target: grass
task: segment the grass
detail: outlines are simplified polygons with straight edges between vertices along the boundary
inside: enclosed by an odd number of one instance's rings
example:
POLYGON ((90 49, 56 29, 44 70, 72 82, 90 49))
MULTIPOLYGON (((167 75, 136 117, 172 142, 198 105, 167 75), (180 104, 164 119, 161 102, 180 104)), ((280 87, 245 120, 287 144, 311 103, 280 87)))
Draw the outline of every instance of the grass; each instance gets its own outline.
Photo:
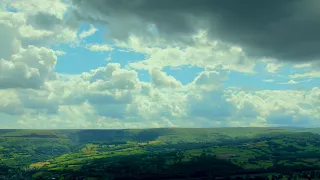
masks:
POLYGON ((257 163, 260 167, 265 168, 269 168, 273 167, 273 162, 271 161, 258 161, 257 163))
MULTIPOLYGON (((270 149, 269 142, 274 142, 278 147, 285 148, 291 146, 295 147, 299 149, 296 153, 304 153, 320 151, 320 147, 308 142, 305 147, 296 143, 299 141, 307 141, 311 135, 304 130, 302 134, 295 130, 291 130, 276 128, 222 128, 192 129, 173 128, 169 129, 154 129, 159 135, 153 139, 143 142, 138 142, 134 140, 135 136, 144 131, 139 129, 133 130, 123 130, 130 133, 132 139, 127 139, 125 144, 105 144, 101 140, 101 143, 85 142, 80 141, 77 135, 83 131, 79 130, 73 130, 69 131, 63 130, 26 130, 0 131, 0 161, 9 164, 28 163, 30 168, 38 168, 45 167, 51 170, 72 169, 79 169, 86 162, 96 159, 137 154, 141 154, 146 152, 145 147, 161 147, 162 145, 175 144, 183 142, 215 142, 219 141, 223 142, 224 139, 247 138, 254 138, 264 136, 269 136, 274 138, 268 142, 265 140, 225 146, 215 146, 205 149, 213 151, 208 154, 215 154, 217 158, 229 160, 248 169, 265 168, 273 167, 273 160, 256 160, 252 163, 248 163, 249 160, 261 156, 269 156, 274 150, 270 149), (59 149, 66 149, 67 152, 61 151, 61 153, 55 152, 51 157, 51 151, 52 147, 59 149), (290 138, 276 138, 279 134, 288 136, 290 138), (43 138, 49 135, 57 138, 43 138), (28 135, 37 135, 32 138, 28 135), (47 154, 41 154, 44 150, 47 154)), ((289 165, 290 164, 295 165, 299 164, 307 166, 311 164, 320 166, 319 158, 302 158, 297 162, 293 162, 286 160, 279 160, 279 164, 289 165)), ((188 156, 200 156, 204 149, 198 147, 185 151, 184 161, 189 160, 188 156)), ((121 137, 116 138, 115 135, 114 141, 121 139, 121 137)), ((278 151, 286 155, 287 151, 278 151)), ((96 134, 96 131, 91 132, 96 134)))
MULTIPOLYGON (((77 168, 81 168, 81 164, 84 164, 86 161, 95 159, 112 157, 119 156, 138 154, 141 154, 145 152, 145 151, 136 147, 125 148, 120 150, 108 151, 101 151, 101 149, 99 149, 99 145, 95 144, 86 144, 86 147, 80 151, 72 153, 64 154, 54 159, 50 160, 50 164, 46 164, 46 168, 47 166, 49 170, 58 170, 67 165, 70 167, 77 168), (95 148, 96 152, 94 153, 89 153, 91 154, 85 153, 89 150, 90 151, 95 148), (82 151, 87 150, 84 152, 82 151)), ((40 166, 41 162, 39 163, 35 163, 30 166, 31 168, 33 167, 40 166)))

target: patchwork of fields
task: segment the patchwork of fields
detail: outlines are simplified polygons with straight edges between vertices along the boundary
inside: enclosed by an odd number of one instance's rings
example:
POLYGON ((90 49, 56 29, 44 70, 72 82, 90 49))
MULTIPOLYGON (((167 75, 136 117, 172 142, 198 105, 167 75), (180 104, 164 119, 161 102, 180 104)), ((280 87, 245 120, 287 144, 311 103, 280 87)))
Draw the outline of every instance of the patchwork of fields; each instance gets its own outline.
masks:
MULTIPOLYGON (((149 164, 148 168, 155 165, 154 169, 134 169, 130 166, 130 177, 137 173, 155 173, 170 174, 168 166, 184 174, 180 166, 187 170, 189 165, 199 163, 202 158, 211 159, 210 164, 221 163, 231 167, 229 174, 242 172, 247 174, 259 172, 265 172, 270 175, 277 170, 290 171, 290 169, 315 170, 320 167, 320 137, 318 129, 271 128, 228 128, 194 129, 180 129, 176 128, 168 129, 127 130, 0 130, 0 165, 29 174, 31 178, 50 177, 65 172, 77 174, 87 171, 83 169, 93 169, 97 172, 92 177, 98 179, 105 171, 104 167, 110 169, 117 166, 136 163, 141 160, 141 163, 149 164), (124 161, 119 165, 114 162, 124 161), (132 160, 138 156, 138 160, 132 160)), ((223 170, 218 176, 225 176, 223 170)), ((143 167, 143 164, 135 164, 139 167, 143 167)), ((116 172, 109 172, 110 175, 116 172)), ((201 167, 200 163, 197 167, 201 167)))

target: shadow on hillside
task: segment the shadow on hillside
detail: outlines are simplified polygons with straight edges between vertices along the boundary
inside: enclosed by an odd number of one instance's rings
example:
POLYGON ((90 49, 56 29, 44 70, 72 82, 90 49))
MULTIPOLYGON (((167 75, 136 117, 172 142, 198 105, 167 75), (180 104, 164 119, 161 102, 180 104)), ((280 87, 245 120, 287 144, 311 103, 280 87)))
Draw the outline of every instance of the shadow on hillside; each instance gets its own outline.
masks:
POLYGON ((131 130, 83 130, 79 131, 76 135, 78 139, 78 141, 83 142, 91 142, 100 141, 98 142, 113 141, 115 140, 120 141, 124 141, 133 140, 139 142, 153 141, 157 139, 159 136, 169 134, 174 132, 175 131, 168 129, 164 128, 162 129, 155 129, 135 130, 137 131, 131 130))
POLYGON ((151 153, 140 155, 135 155, 98 159, 88 162, 79 170, 75 171, 66 171, 54 172, 57 177, 63 175, 64 178, 70 178, 89 177, 99 179, 108 177, 115 180, 126 179, 146 179, 175 179, 198 178, 209 177, 226 176, 231 174, 241 173, 242 168, 234 164, 224 160, 218 159, 213 156, 208 155, 204 153, 198 157, 194 157, 185 162, 182 151, 171 151, 173 152, 151 153))

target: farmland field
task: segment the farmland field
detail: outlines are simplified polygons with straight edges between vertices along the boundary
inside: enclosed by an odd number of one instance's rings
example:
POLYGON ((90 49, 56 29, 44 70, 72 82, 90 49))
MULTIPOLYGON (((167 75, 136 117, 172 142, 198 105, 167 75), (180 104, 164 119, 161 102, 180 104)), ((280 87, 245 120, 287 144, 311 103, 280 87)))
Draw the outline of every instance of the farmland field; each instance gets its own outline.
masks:
POLYGON ((0 179, 48 179, 52 178, 61 179, 155 179, 218 178, 222 179, 243 178, 270 179, 274 178, 287 179, 308 176, 319 179, 320 161, 320 136, 316 129, 268 128, 219 128, 197 129, 161 128, 163 129, 119 130, 0 130, 0 179))

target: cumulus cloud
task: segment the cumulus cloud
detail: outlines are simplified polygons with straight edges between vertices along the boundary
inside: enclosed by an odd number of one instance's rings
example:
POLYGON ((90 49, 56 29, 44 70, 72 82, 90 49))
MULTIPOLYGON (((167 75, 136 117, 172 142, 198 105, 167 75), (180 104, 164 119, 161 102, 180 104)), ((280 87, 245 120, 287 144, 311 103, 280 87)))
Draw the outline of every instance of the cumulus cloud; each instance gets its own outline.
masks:
POLYGON ((71 26, 73 25, 66 22, 69 20, 65 15, 67 11, 67 5, 58 0, 54 1, 43 1, 33 0, 28 3, 18 0, 16 1, 4 1, 7 8, 9 7, 14 12, 6 11, 6 8, 0 11, 0 36, 1 40, 0 61, 0 88, 31 88, 36 89, 41 87, 46 81, 54 76, 53 70, 57 61, 57 55, 63 55, 63 51, 55 51, 46 46, 52 43, 70 43, 76 39, 76 26, 71 26))
POLYGON ((0 59, 0 88, 40 88, 49 76, 55 66, 57 59, 55 51, 45 48, 39 48, 34 46, 30 46, 26 49, 22 49, 19 53, 13 55, 10 60, 0 59))
MULTIPOLYGON (((228 71, 221 68, 207 69, 200 73, 191 83, 187 84, 185 88, 168 91, 164 88, 153 83, 139 81, 136 71, 124 69, 118 64, 109 63, 108 65, 80 75, 59 75, 53 80, 47 81, 41 89, 34 90, 30 89, 12 91, 6 90, 1 91, 5 98, 0 104, 0 112, 12 116, 17 115, 21 116, 18 122, 21 127, 48 128, 116 128, 169 127, 173 126, 182 127, 253 126, 262 126, 296 124, 302 126, 319 125, 318 118, 320 102, 320 88, 314 88, 310 91, 272 91, 268 90, 248 92, 230 88, 222 88, 222 84, 228 78, 228 71)), ((170 78, 157 69, 161 84, 170 85, 170 78)))
POLYGON ((227 79, 228 75, 228 71, 221 68, 217 69, 219 71, 208 69, 202 72, 196 77, 192 83, 190 83, 190 88, 191 88, 196 91, 200 90, 205 91, 219 90, 222 89, 223 82, 227 79))
POLYGON ((254 68, 255 64, 250 58, 248 58, 241 48, 237 46, 230 46, 224 43, 207 39, 204 32, 198 32, 194 37, 196 44, 192 46, 176 45, 165 44, 165 46, 161 43, 153 45, 143 39, 136 36, 130 36, 129 40, 128 42, 120 41, 116 41, 116 46, 131 49, 136 52, 143 53, 146 58, 141 61, 130 63, 130 66, 136 69, 140 69, 149 70, 155 68, 173 67, 177 67, 185 65, 189 65, 194 66, 205 68, 214 68, 222 65, 231 70, 237 71, 241 72, 252 73, 254 68))
POLYGON ((224 96, 224 93, 220 91, 207 91, 209 92, 205 92, 190 94, 188 97, 188 105, 189 103, 188 111, 188 115, 191 117, 199 118, 203 118, 208 121, 219 121, 219 122, 224 124, 225 126, 227 123, 227 119, 232 116, 235 111, 236 110, 234 105, 228 102, 224 96))
POLYGON ((67 14, 68 8, 67 4, 59 0, 50 1, 46 0, 42 1, 36 0, 31 0, 30 2, 26 3, 20 0, 14 1, 10 1, 4 0, 5 7, 9 7, 12 12, 8 11, 5 9, 1 12, 0 21, 1 22, 11 26, 18 32, 17 36, 16 36, 23 46, 34 45, 47 45, 55 43, 68 43, 73 42, 77 40, 77 30, 80 24, 75 18, 72 14, 67 14))
MULTIPOLYGON (((320 89, 316 87, 307 91, 297 90, 275 90, 245 91, 235 87, 226 87, 230 71, 254 73, 256 63, 252 60, 261 59, 266 65, 267 72, 276 72, 287 63, 278 63, 275 59, 299 62, 294 68, 304 71, 290 76, 289 84, 299 83, 298 78, 317 78, 317 70, 307 71, 312 67, 317 66, 317 62, 303 62, 318 56, 312 45, 317 45, 318 37, 309 38, 315 31, 306 29, 311 23, 318 25, 312 18, 302 26, 304 18, 312 17, 319 11, 307 10, 307 3, 269 1, 258 7, 254 1, 249 6, 233 2, 234 10, 226 11, 232 6, 228 2, 210 1, 172 1, 134 0, 115 4, 110 0, 101 1, 97 0, 87 1, 73 0, 75 7, 71 6, 60 0, 30 0, 29 4, 21 0, 10 1, 5 0, 5 5, 0 7, 0 95, 0 111, 1 127, 16 128, 121 128, 184 127, 249 126, 293 125, 312 126, 320 125, 320 89), (51 49, 51 45, 70 44, 94 34, 98 30, 93 26, 83 32, 78 32, 80 18, 91 22, 108 23, 108 31, 115 44, 88 44, 83 46, 94 53, 103 51, 122 50, 144 54, 145 58, 125 65, 110 62, 106 65, 80 74, 64 74, 53 72, 59 57, 67 52, 51 49), (164 70, 166 67, 177 68, 188 65, 203 68, 190 83, 183 85, 181 81, 164 70), (138 75, 139 70, 148 70, 151 82, 143 82, 138 75), (298 5, 302 7, 301 17, 294 14, 298 5), (275 6, 275 13, 267 17, 263 15, 275 6), (287 33, 283 28, 287 26, 291 27, 292 32, 287 33), (282 9, 286 9, 287 17, 283 18, 282 9), (252 16, 253 10, 261 13, 252 16), (74 8, 79 8, 73 13, 69 12, 74 8), (5 8, 10 8, 13 12, 8 12, 5 8), (300 36, 307 31, 308 36, 300 36)), ((277 79, 266 79, 265 82, 273 82, 277 79)))
POLYGON ((44 15, 53 15, 57 17, 59 19, 63 19, 63 17, 66 11, 67 11, 68 5, 59 0, 50 1, 34 0, 30 0, 29 3, 25 3, 25 1, 21 0, 17 0, 13 1, 9 0, 4 0, 4 3, 8 3, 7 4, 11 9, 20 10, 21 10, 29 14, 33 14, 34 15, 39 13, 44 13, 44 15))
POLYGON ((3 113, 11 115, 15 115, 22 114, 23 112, 23 107, 21 101, 18 96, 14 91, 10 91, 0 90, 0 94, 2 101, 1 99, 0 106, 0 113, 3 113))
POLYGON ((246 102, 252 105, 252 110, 259 112, 258 115, 266 124, 279 126, 280 125, 284 125, 311 126, 319 126, 319 110, 318 106, 320 101, 319 92, 320 88, 314 88, 308 92, 293 90, 282 91, 278 90, 268 90, 258 91, 253 93, 247 92, 242 91, 237 93, 233 93, 230 99, 239 108, 246 102))
POLYGON ((320 55, 318 49, 320 42, 319 30, 320 24, 318 20, 319 13, 318 8, 320 4, 318 0, 305 1, 293 0, 285 0, 280 2, 276 0, 272 0, 261 3, 253 0, 249 0, 236 2, 231 1, 207 0, 198 1, 188 0, 165 1, 145 0, 138 0, 117 2, 110 0, 94 0, 90 1, 80 0, 72 0, 73 4, 78 8, 75 13, 79 19, 95 22, 106 23, 110 24, 110 37, 118 39, 126 39, 131 33, 148 35, 148 25, 153 24, 157 29, 159 36, 174 41, 188 41, 187 37, 195 33, 200 29, 206 29, 210 38, 220 40, 232 44, 240 45, 249 56, 257 57, 258 56, 269 57, 281 60, 297 62, 320 60, 320 55))
POLYGON ((0 14, 0 18, 2 19, 0 22, 0 37, 1 39, 0 44, 2 48, 0 50, 0 59, 8 59, 12 56, 11 55, 15 54, 19 52, 21 47, 21 43, 18 38, 19 38, 17 29, 14 26, 13 21, 15 20, 19 21, 17 16, 17 18, 18 19, 14 19, 16 16, 13 16, 12 21, 6 19, 6 16, 2 16, 2 14, 0 14))
POLYGON ((168 87, 173 88, 182 87, 182 86, 181 82, 176 80, 174 77, 170 76, 168 76, 164 71, 163 73, 160 69, 154 68, 153 70, 152 68, 150 75, 151 73, 152 83, 157 87, 168 87))

